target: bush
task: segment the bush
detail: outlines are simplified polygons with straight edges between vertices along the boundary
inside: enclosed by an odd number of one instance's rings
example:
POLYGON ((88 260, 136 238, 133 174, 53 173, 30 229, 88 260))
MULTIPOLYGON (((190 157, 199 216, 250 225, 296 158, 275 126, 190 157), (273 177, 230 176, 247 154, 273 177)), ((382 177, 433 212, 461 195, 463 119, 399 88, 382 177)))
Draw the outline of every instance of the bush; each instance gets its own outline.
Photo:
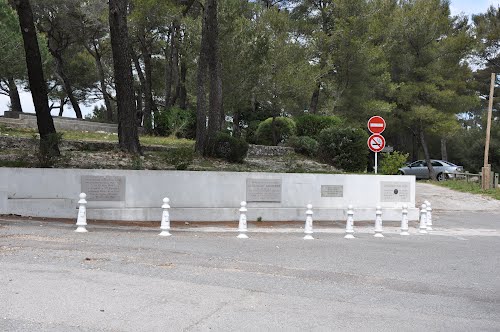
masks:
POLYGON ((310 114, 306 114, 299 116, 294 119, 296 124, 297 132, 297 136, 308 136, 312 138, 317 139, 320 132, 324 129, 332 127, 339 126, 342 122, 339 117, 331 116, 325 116, 310 114))
POLYGON ((194 158, 194 152, 193 147, 178 147, 180 148, 171 149, 163 153, 163 159, 174 166, 176 170, 185 170, 192 162, 194 158))
POLYGON ((382 153, 383 156, 380 161, 380 173, 388 175, 393 175, 398 173, 398 169, 404 166, 407 159, 409 155, 408 153, 404 154, 395 150, 393 153, 382 153))
POLYGON ((343 127, 341 128, 328 128, 321 131, 318 138, 319 146, 319 154, 322 159, 329 164, 342 169, 348 172, 354 172, 365 171, 367 164, 367 160, 369 151, 367 145, 368 134, 364 130, 357 128, 343 127))
MULTIPOLYGON (((295 123, 292 119, 284 117, 275 117, 274 120, 274 124, 276 131, 276 144, 285 143, 290 137, 295 135, 296 131, 296 127, 295 123)), ((264 121, 260 123, 257 129, 256 134, 256 140, 258 144, 267 145, 273 145, 273 137, 272 126, 273 118, 269 118, 264 121)))
POLYGON ((247 153, 249 145, 244 139, 240 138, 236 138, 226 133, 218 132, 216 136, 215 141, 214 153, 217 158, 220 158, 230 162, 242 163, 247 153))
POLYGON ((310 157, 316 156, 317 153, 319 148, 319 143, 314 139, 310 137, 306 136, 293 136, 295 137, 291 137, 288 143, 294 150, 297 154, 298 153, 308 156, 312 156, 310 157))
POLYGON ((185 138, 192 139, 195 137, 196 127, 196 117, 194 112, 190 110, 185 110, 175 107, 173 107, 167 110, 162 110, 155 113, 155 134, 162 136, 174 136, 178 138, 185 138))

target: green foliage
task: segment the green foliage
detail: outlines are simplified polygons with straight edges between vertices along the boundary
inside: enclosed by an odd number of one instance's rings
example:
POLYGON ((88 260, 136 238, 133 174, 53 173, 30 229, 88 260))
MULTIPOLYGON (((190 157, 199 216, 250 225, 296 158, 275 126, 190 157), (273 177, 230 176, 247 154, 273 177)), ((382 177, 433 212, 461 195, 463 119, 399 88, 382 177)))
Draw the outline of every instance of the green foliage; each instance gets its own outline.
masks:
POLYGON ((136 170, 142 170, 144 169, 143 165, 143 161, 141 157, 142 156, 137 155, 133 155, 135 156, 132 156, 131 165, 131 169, 136 170))
MULTIPOLYGON (((85 115, 85 119, 94 122, 99 122, 104 123, 108 122, 106 116, 107 111, 105 106, 104 105, 100 105, 98 106, 94 106, 92 113, 85 115)), ((116 119, 116 115, 112 115, 114 116, 112 117, 116 119)))
POLYGON ((195 137, 196 127, 196 120, 195 113, 190 110, 185 110, 175 107, 173 107, 167 110, 161 110, 155 114, 155 134, 162 136, 171 136, 179 138, 186 138, 191 139, 195 137))
POLYGON ((453 190, 475 194, 486 195, 496 199, 500 201, 500 188, 496 188, 484 190, 481 188, 481 184, 477 182, 468 182, 461 180, 451 180, 449 181, 432 182, 435 184, 452 189, 453 190))
POLYGON ((216 157, 221 158, 230 162, 242 163, 247 153, 248 149, 248 143, 244 140, 240 138, 236 138, 226 133, 218 132, 215 139, 215 147, 214 149, 216 157))
POLYGON ((289 146, 293 147, 295 152, 308 156, 313 157, 317 154, 319 147, 319 143, 314 139, 310 137, 306 136, 294 136, 289 139, 288 144, 289 146))
POLYGON ((191 164, 194 159, 194 150, 192 146, 190 147, 180 147, 169 150, 163 153, 163 159, 174 166, 176 170, 186 170, 189 165, 191 164))
POLYGON ((320 156, 325 162, 348 172, 361 172, 365 170, 367 165, 368 151, 366 144, 369 135, 363 130, 358 128, 344 127, 334 127, 332 128, 328 128, 321 131, 318 138, 319 146, 319 152, 320 156))
POLYGON ((335 116, 324 116, 312 114, 306 114, 299 116, 295 117, 294 120, 296 124, 298 136, 308 136, 312 138, 316 139, 319 134, 323 129, 340 125, 341 123, 341 119, 335 116))
POLYGON ((285 143, 290 137, 296 135, 296 127, 295 123, 291 118, 281 117, 275 117, 273 125, 273 118, 269 118, 259 124, 256 133, 256 140, 258 144, 265 145, 276 145, 281 143, 285 143), (275 131, 275 135, 276 141, 273 141, 273 127, 275 131))
POLYGON ((379 169, 382 174, 390 175, 394 175, 398 173, 398 169, 404 166, 408 158, 409 154, 402 153, 397 151, 390 153, 383 153, 380 160, 380 164, 379 169))

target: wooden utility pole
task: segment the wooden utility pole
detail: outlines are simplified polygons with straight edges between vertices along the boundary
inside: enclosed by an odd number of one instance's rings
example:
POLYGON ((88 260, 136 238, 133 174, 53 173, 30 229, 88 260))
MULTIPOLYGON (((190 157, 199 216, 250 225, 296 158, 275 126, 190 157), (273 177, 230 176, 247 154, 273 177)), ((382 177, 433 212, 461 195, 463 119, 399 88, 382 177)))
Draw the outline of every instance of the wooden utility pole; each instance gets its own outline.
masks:
POLYGON ((491 177, 491 166, 488 162, 489 155, 490 135, 491 127, 492 109, 493 107, 494 89, 496 78, 496 74, 492 72, 491 76, 490 91, 488 107, 487 123, 485 148, 484 157, 484 165, 482 169, 482 189, 490 189, 491 177))

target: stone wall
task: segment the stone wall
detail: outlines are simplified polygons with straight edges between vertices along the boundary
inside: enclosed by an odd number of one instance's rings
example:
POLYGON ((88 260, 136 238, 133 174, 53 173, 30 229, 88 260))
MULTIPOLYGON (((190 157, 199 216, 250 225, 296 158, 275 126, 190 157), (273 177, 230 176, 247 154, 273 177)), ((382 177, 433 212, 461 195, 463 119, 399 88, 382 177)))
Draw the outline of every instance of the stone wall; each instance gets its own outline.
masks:
POLYGON ((78 196, 83 190, 88 194, 88 219, 115 220, 161 221, 161 206, 163 197, 171 198, 171 220, 188 221, 233 221, 237 224, 240 201, 248 201, 248 220, 287 221, 304 221, 306 204, 313 204, 315 220, 345 220, 347 205, 354 204, 356 220, 375 220, 375 206, 380 205, 383 211, 383 220, 400 221, 402 204, 408 204, 410 221, 418 219, 418 210, 415 206, 415 176, 327 174, 216 172, 121 170, 7 168, 0 168, 0 214, 13 214, 51 218, 76 218, 78 196))
MULTIPOLYGON (((117 133, 117 125, 115 124, 92 122, 87 120, 63 117, 53 117, 55 127, 57 131, 73 130, 95 132, 100 131, 110 133, 117 133)), ((10 126, 20 128, 26 128, 37 129, 37 122, 35 114, 30 113, 4 112, 6 113, 4 117, 0 117, 0 124, 4 124, 10 126)))

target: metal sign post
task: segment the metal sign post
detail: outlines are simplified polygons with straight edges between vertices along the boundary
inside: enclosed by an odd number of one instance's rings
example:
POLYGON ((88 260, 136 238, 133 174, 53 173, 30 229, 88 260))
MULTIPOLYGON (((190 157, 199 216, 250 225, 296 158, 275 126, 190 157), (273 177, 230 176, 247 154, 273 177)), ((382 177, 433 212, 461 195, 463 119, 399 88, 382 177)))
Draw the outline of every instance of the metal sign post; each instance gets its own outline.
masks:
POLYGON ((385 139, 382 135, 378 134, 374 134, 369 137, 367 142, 369 149, 375 153, 375 165, 374 170, 376 175, 378 171, 378 152, 382 151, 385 146, 385 139))
POLYGON ((368 129, 373 135, 370 136, 367 143, 368 143, 369 149, 375 153, 375 165, 374 170, 376 175, 378 171, 378 152, 382 151, 385 146, 385 141, 384 137, 380 134, 385 130, 386 126, 386 122, 382 117, 378 116, 372 116, 368 121, 367 125, 368 129))

